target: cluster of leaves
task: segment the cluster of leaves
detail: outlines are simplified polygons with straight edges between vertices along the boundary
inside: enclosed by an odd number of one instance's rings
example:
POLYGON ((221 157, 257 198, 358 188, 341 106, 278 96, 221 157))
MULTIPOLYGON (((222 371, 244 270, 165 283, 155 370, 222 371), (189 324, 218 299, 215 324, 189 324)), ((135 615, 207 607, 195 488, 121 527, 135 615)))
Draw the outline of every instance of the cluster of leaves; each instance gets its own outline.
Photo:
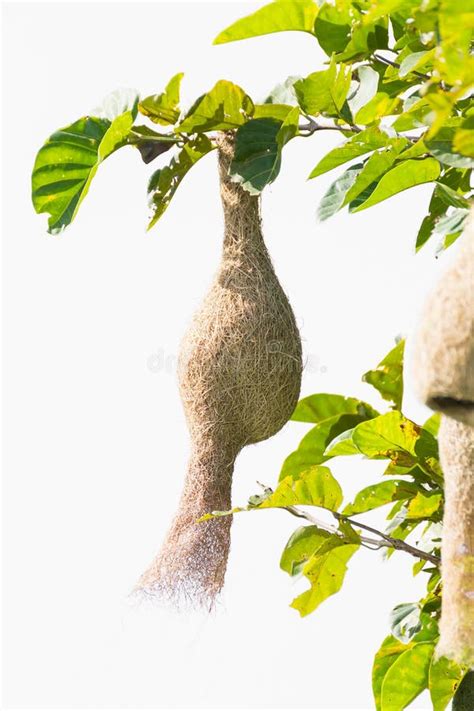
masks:
POLYGON ((181 73, 173 77, 163 92, 140 100, 136 94, 124 102, 115 94, 113 115, 108 111, 84 118, 53 134, 38 154, 33 173, 33 202, 37 212, 49 212, 49 231, 58 232, 73 220, 99 165, 110 153, 126 145, 136 146, 146 164, 174 148, 172 160, 154 172, 148 184, 152 213, 150 228, 162 216, 187 171, 215 147, 212 134, 217 131, 236 130, 236 152, 229 172, 249 193, 258 194, 279 175, 284 144, 296 137, 309 137, 323 130, 338 130, 345 142, 328 153, 310 172, 311 179, 350 162, 349 166, 332 184, 320 202, 317 215, 323 221, 347 205, 351 212, 361 211, 413 186, 433 182, 433 193, 416 240, 417 250, 434 234, 443 248, 453 242, 462 230, 471 198, 470 176, 474 161, 474 104, 470 92, 474 83, 474 64, 469 52, 473 36, 474 16, 469 0, 335 0, 318 4, 312 0, 276 0, 221 32, 214 42, 220 44, 280 31, 302 31, 313 36, 328 57, 327 67, 304 78, 291 77, 271 91, 263 103, 255 103, 241 87, 223 79, 184 112, 180 108, 181 73))
POLYGON ((292 514, 306 520, 307 524, 296 529, 283 550, 280 566, 289 576, 305 578, 310 586, 290 604, 303 616, 313 613, 328 597, 341 590, 350 558, 362 547, 385 549, 387 558, 398 549, 414 556, 413 575, 424 573, 427 577, 426 593, 421 600, 397 605, 391 613, 391 633, 384 641, 375 656, 373 670, 373 692, 377 711, 401 711, 425 689, 429 687, 434 711, 444 711, 468 671, 445 658, 437 658, 434 653, 439 634, 438 627, 441 605, 441 587, 439 561, 444 496, 442 471, 439 463, 437 437, 439 418, 436 414, 421 426, 402 415, 404 343, 402 339, 375 369, 367 372, 362 380, 374 386, 390 405, 390 410, 381 414, 369 404, 358 399, 334 394, 315 394, 300 400, 291 420, 313 425, 295 450, 284 462, 277 487, 250 498, 248 505, 228 512, 213 512, 204 518, 272 508, 286 509, 292 514), (361 456, 373 460, 385 460, 387 464, 382 480, 365 487, 344 507, 342 490, 327 463, 339 456, 361 456), (352 517, 389 505, 386 530, 382 532, 352 517), (306 507, 316 507, 330 512, 337 523, 332 527, 314 517, 306 507), (416 547, 408 542, 416 539, 416 547))

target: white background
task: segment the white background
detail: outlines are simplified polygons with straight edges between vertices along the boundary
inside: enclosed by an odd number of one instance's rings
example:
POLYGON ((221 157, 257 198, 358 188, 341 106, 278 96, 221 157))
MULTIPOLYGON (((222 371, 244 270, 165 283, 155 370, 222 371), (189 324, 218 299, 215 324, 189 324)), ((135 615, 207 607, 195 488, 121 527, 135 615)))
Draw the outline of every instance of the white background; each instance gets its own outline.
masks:
MULTIPOLYGON (((411 558, 397 553, 385 564, 378 553, 363 550, 351 562, 343 590, 305 620, 287 605, 305 584, 294 584, 278 567, 280 552, 297 522, 283 511, 236 516, 225 592, 220 610, 211 617, 132 607, 126 596, 158 548, 175 508, 186 467, 188 440, 177 391, 174 363, 180 338, 218 263, 222 230, 215 155, 208 156, 187 177, 162 221, 146 235, 146 181, 154 166, 145 167, 132 147, 116 153, 102 166, 74 224, 60 237, 47 236, 44 216, 35 216, 30 201, 30 173, 36 151, 51 132, 93 109, 109 91, 119 87, 136 87, 143 95, 160 91, 175 72, 184 71, 184 105, 224 77, 242 85, 256 101, 285 76, 322 69, 323 55, 314 39, 302 33, 285 33, 213 48, 211 39, 230 22, 258 7, 258 3, 137 3, 11 3, 4 6, 5 93, 4 97, 5 273, 6 456, 4 569, 6 706, 44 708, 373 708, 370 684, 371 659, 388 630, 388 613, 395 604, 418 598, 425 580, 411 577, 411 558)), ((302 395, 325 391, 360 396, 381 407, 376 391, 359 381, 361 374, 381 360, 399 333, 410 334, 420 303, 441 266, 429 249, 414 257, 415 233, 427 207, 431 186, 421 186, 358 215, 340 214, 322 225, 315 222, 316 205, 337 172, 306 182, 308 173, 339 137, 322 132, 309 140, 296 139, 285 150, 282 174, 263 197, 266 241, 300 324, 308 366, 304 374, 302 395)), ((269 441, 244 451, 237 462, 233 499, 239 505, 257 490, 256 479, 274 485, 283 460, 309 428, 294 422, 269 441)), ((385 464, 348 459, 332 464, 348 498, 361 487, 376 481, 385 464)), ((421 421, 429 414, 408 395, 405 413, 421 421)), ((425 696, 413 708, 431 708, 425 696)))

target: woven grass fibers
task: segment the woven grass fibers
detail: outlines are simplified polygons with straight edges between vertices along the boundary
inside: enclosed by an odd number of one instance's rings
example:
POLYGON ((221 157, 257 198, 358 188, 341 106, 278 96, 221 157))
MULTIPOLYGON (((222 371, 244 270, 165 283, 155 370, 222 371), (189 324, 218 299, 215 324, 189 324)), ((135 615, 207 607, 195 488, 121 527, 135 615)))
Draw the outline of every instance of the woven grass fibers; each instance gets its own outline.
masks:
POLYGON ((445 494, 446 500, 442 546, 442 575, 443 579, 442 610, 438 653, 474 669, 474 428, 466 424, 443 416, 439 434, 440 456, 445 478, 445 494))
POLYGON ((266 439, 279 431, 291 416, 299 396, 302 366, 301 341, 292 310, 275 274, 262 234, 259 198, 251 195, 230 179, 228 172, 234 149, 234 134, 227 132, 218 135, 220 187, 225 222, 223 252, 220 266, 210 290, 195 316, 182 344, 178 368, 181 395, 192 443, 189 465, 177 513, 158 556, 140 580, 139 586, 147 592, 178 604, 189 603, 194 607, 212 607, 223 585, 230 544, 231 516, 200 523, 195 521, 206 512, 231 509, 231 486, 235 459, 242 448, 266 439))

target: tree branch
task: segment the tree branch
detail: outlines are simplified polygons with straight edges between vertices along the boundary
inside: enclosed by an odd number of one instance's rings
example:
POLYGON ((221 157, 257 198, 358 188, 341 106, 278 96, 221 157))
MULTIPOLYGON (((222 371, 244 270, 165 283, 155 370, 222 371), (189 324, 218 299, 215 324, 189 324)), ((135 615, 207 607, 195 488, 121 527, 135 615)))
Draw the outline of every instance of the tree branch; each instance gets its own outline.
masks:
MULTIPOLYGON (((376 550, 384 547, 393 549, 403 551, 419 559, 428 561, 436 565, 440 565, 440 558, 434 555, 421 550, 411 545, 400 539, 393 538, 376 529, 361 523, 339 513, 331 511, 332 515, 338 520, 344 521, 362 529, 378 535, 380 539, 371 538, 364 536, 360 536, 361 543, 367 547, 376 550)), ((293 506, 282 507, 294 516, 305 519, 311 523, 328 532, 343 538, 345 537, 340 531, 293 506)))
POLYGON ((300 125, 298 129, 305 132, 305 136, 309 136, 318 131, 331 130, 344 131, 354 133, 359 133, 363 130, 361 128, 355 125, 340 126, 336 125, 329 125, 319 124, 312 119, 310 117, 307 124, 300 125))

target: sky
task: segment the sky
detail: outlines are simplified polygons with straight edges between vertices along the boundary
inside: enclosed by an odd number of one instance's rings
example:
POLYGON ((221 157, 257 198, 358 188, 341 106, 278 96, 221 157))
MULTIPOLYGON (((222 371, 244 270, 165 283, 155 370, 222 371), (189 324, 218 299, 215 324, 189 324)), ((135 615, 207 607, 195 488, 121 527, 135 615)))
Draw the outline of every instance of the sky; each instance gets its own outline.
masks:
MULTIPOLYGON (((423 576, 412 578, 410 559, 398 552, 386 563, 377 552, 363 550, 351 561, 342 591, 304 620, 288 604, 306 585, 292 581, 279 568, 280 553, 296 525, 284 510, 236 515, 226 586, 218 611, 214 615, 180 614, 153 606, 134 606, 127 595, 156 552, 174 512, 185 472, 189 443, 178 393, 175 369, 180 339, 209 285, 220 258, 222 227, 215 154, 205 157, 186 178, 159 224, 147 234, 146 183, 155 166, 145 166, 132 147, 115 153, 101 167, 73 225, 59 237, 47 236, 45 218, 34 214, 30 200, 30 174, 35 154, 50 133, 89 112, 114 88, 136 88, 142 96, 161 91, 172 75, 182 70, 184 106, 223 77, 241 85, 257 101, 288 75, 304 75, 322 68, 323 56, 314 38, 300 33, 286 33, 215 47, 211 39, 229 23, 260 6, 255 2, 8 3, 3 6, 4 270, 5 457, 4 500, 5 707, 10 708, 232 708, 373 709, 369 675, 374 654, 389 631, 388 614, 395 604, 416 600, 423 592, 423 576)), ((336 173, 308 181, 307 175, 325 153, 339 142, 337 135, 321 132, 310 139, 294 139, 285 149, 281 175, 262 195, 265 240, 301 330, 306 361, 301 394, 335 392, 364 398, 377 407, 384 407, 377 393, 360 376, 379 362, 400 335, 411 336, 422 304, 447 259, 428 247, 415 257, 415 236, 428 204, 431 186, 420 186, 357 215, 339 214, 322 224, 316 221, 316 206, 336 173)), ((274 437, 241 453, 235 470, 233 503, 242 505, 257 489, 256 480, 274 486, 282 463, 309 428, 302 423, 289 423, 274 437)), ((332 465, 347 499, 380 476, 384 463, 341 458, 332 465)), ((404 413, 421 423, 430 413, 416 401, 408 368, 404 413)), ((429 701, 422 696, 412 708, 430 709, 429 701)), ((381 526, 384 511, 366 517, 381 526)))

